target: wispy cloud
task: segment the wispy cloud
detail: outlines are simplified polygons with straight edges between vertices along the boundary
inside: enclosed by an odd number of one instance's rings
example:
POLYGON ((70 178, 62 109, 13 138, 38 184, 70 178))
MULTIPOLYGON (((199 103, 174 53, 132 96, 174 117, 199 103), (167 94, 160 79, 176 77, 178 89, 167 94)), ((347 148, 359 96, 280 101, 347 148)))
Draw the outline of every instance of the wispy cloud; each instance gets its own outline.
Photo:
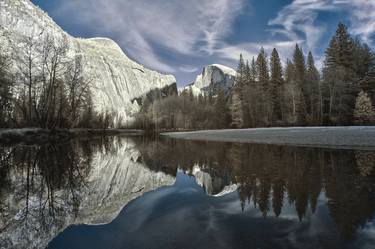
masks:
POLYGON ((189 73, 193 73, 198 71, 199 69, 199 68, 192 66, 187 65, 179 67, 179 70, 182 72, 189 73))
POLYGON ((350 21, 350 30, 354 35, 358 35, 365 41, 372 44, 371 37, 375 32, 375 17, 373 13, 375 12, 375 0, 293 0, 293 2, 282 9, 278 14, 276 18, 269 21, 269 25, 274 27, 271 32, 283 34, 292 40, 305 39, 308 50, 315 50, 326 29, 326 25, 322 22, 318 22, 318 15, 323 12, 335 12, 339 11, 347 13, 350 21))
POLYGON ((305 42, 301 40, 292 40, 290 41, 271 41, 260 43, 251 43, 251 42, 239 44, 235 46, 226 46, 221 49, 217 52, 220 57, 229 61, 238 61, 240 54, 242 54, 246 60, 250 61, 253 57, 256 59, 259 53, 261 47, 263 47, 265 51, 268 56, 271 54, 273 49, 276 48, 278 52, 283 63, 285 63, 287 58, 291 58, 295 47, 296 43, 301 44, 305 42))
POLYGON ((319 12, 324 11, 334 11, 340 8, 341 4, 334 4, 335 0, 294 0, 291 4, 285 7, 280 11, 275 19, 269 21, 269 25, 273 26, 277 26, 277 28, 273 29, 273 32, 280 33, 292 40, 304 39, 309 50, 314 50, 322 36, 326 28, 324 24, 316 22, 319 12), (301 37, 301 32, 305 37, 301 37))
POLYGON ((375 0, 348 0, 347 3, 354 5, 351 15, 351 31, 353 34, 361 36, 365 42, 374 45, 374 41, 370 39, 375 33, 375 0))
POLYGON ((133 1, 113 0, 109 1, 97 0, 66 0, 59 2, 58 15, 70 15, 76 22, 95 28, 99 32, 104 32, 114 34, 117 40, 127 51, 133 57, 152 68, 167 72, 175 71, 169 64, 165 62, 159 54, 160 48, 167 53, 186 55, 192 55, 198 51, 212 54, 220 40, 231 32, 232 23, 243 7, 245 0, 191 0, 187 1, 175 0, 141 0, 133 1))
MULTIPOLYGON (((273 47, 277 48, 283 61, 291 57, 296 43, 300 44, 306 53, 310 50, 314 52, 318 66, 322 65, 324 55, 322 53, 322 40, 326 38, 326 33, 332 22, 325 23, 321 13, 339 13, 349 25, 350 33, 359 36, 370 45, 374 46, 375 22, 375 0, 293 0, 279 11, 270 7, 270 11, 274 18, 266 22, 269 27, 262 41, 254 42, 254 37, 234 33, 237 17, 252 9, 250 15, 257 15, 254 0, 102 0, 66 0, 54 2, 54 16, 69 17, 71 23, 77 23, 83 27, 97 34, 108 35, 115 39, 126 52, 130 56, 146 66, 163 72, 172 73, 183 78, 184 83, 191 80, 204 64, 215 63, 220 63, 235 67, 241 52, 248 60, 257 55, 262 45, 269 55, 273 47)), ((265 24, 254 22, 255 26, 265 24)))

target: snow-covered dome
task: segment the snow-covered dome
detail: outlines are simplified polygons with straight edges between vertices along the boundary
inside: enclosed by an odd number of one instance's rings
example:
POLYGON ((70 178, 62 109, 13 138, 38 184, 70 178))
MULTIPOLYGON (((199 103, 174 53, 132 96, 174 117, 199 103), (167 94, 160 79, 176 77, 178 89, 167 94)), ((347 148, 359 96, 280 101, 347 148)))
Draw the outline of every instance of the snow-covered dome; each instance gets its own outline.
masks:
POLYGON ((223 65, 217 64, 213 64, 208 66, 204 67, 203 72, 196 78, 195 82, 185 88, 186 90, 190 90, 196 96, 202 94, 206 94, 216 89, 221 89, 226 92, 233 87, 235 81, 236 75, 236 71, 229 67, 223 65))

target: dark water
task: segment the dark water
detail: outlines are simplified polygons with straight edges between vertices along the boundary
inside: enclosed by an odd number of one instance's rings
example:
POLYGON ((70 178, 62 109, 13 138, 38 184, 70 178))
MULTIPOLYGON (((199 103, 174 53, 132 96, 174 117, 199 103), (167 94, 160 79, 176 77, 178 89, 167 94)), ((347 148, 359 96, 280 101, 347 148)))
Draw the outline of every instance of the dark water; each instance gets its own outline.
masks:
POLYGON ((375 151, 358 151, 210 142, 196 142, 170 139, 152 140, 141 138, 121 138, 117 137, 74 141, 63 145, 1 147, 0 166, 0 248, 60 248, 64 249, 89 248, 305 248, 375 248, 375 151))

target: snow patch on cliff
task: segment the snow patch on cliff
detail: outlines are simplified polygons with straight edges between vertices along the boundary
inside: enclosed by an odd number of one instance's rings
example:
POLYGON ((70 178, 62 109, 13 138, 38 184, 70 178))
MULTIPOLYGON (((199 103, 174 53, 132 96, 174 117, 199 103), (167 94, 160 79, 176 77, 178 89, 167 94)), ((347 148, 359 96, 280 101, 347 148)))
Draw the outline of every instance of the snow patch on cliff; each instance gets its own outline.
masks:
POLYGON ((197 76, 196 80, 190 85, 184 89, 190 91, 196 96, 202 94, 204 95, 214 91, 220 89, 226 92, 230 90, 233 86, 235 84, 236 72, 235 70, 229 67, 223 65, 217 64, 214 64, 204 67, 203 72, 197 76))

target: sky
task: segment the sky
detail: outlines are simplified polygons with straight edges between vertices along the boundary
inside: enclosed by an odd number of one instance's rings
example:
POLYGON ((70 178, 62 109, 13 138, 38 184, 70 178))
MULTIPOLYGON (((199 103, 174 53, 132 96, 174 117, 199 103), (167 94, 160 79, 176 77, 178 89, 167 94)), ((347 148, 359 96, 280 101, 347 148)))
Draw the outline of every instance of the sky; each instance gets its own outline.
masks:
POLYGON ((108 37, 116 41, 130 58, 152 69, 175 76, 179 87, 191 83, 206 65, 217 63, 236 68, 241 52, 248 61, 258 54, 259 50, 263 45, 268 55, 276 47, 283 61, 291 57, 296 43, 302 47, 305 54, 312 50, 318 67, 321 67, 324 59, 324 51, 336 29, 338 23, 342 22, 348 26, 349 31, 375 49, 375 0, 78 0, 32 0, 32 2, 44 10, 66 31, 73 36, 86 38, 97 37, 108 37))

